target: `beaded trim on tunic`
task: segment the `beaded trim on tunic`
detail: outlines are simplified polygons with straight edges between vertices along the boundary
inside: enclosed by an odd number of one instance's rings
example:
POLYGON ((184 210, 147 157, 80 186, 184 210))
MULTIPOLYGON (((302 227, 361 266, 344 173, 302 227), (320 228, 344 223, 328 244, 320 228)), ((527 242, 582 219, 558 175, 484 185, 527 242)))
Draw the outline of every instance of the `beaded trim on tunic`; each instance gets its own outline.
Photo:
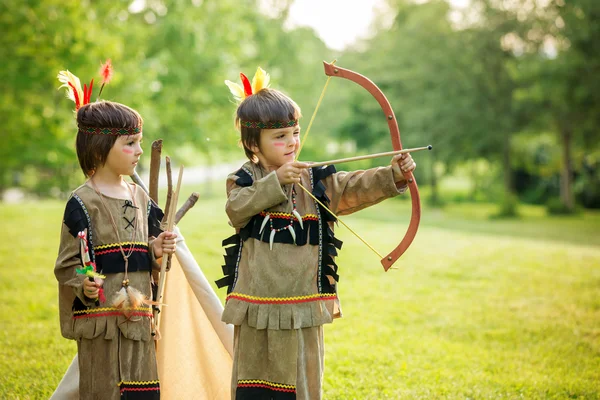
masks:
POLYGON ((93 248, 93 228, 91 218, 85 205, 81 198, 77 194, 73 193, 73 196, 81 206, 86 217, 88 225, 88 246, 90 254, 90 258, 92 262, 95 262, 95 254, 93 248))
MULTIPOLYGON (((159 380, 154 380, 152 381, 123 381, 119 382, 117 386, 119 387, 122 398, 131 398, 129 397, 122 397, 125 396, 144 396, 143 398, 146 399, 149 394, 151 399, 159 399, 160 395, 160 387, 159 380), (147 395, 123 394, 126 392, 154 392, 156 393, 146 394, 147 395)), ((141 398, 143 397, 131 397, 134 398, 141 398)))
POLYGON ((133 245, 131 251, 135 252, 139 252, 148 253, 149 249, 147 243, 143 242, 132 242, 126 241, 128 242, 114 243, 93 247, 97 255, 102 255, 111 253, 120 252, 120 246, 127 247, 133 245))
POLYGON ((310 302, 315 301, 337 299, 337 293, 322 293, 302 296, 286 297, 262 297, 246 295, 241 293, 233 292, 226 296, 226 300, 233 298, 247 302, 258 304, 290 304, 310 302))
POLYGON ((240 388, 262 388, 277 391, 283 392, 296 393, 296 387, 293 385, 282 384, 268 381, 264 380, 238 380, 237 387, 240 388))
POLYGON ((73 311, 73 319, 114 316, 122 316, 124 311, 132 311, 127 314, 131 316, 146 317, 152 317, 151 308, 147 307, 127 308, 123 309, 119 309, 112 307, 103 307, 99 308, 93 308, 73 311))
MULTIPOLYGON (((319 227, 318 231, 319 233, 319 242, 318 263, 317 284, 318 288, 318 292, 321 293, 322 291, 322 276, 321 278, 322 270, 322 253, 323 255, 322 237, 323 227, 320 209, 320 205, 315 201, 317 215, 317 219, 319 227)), ((313 174, 311 169, 309 174, 311 182, 311 187, 315 188, 314 187, 313 174)))

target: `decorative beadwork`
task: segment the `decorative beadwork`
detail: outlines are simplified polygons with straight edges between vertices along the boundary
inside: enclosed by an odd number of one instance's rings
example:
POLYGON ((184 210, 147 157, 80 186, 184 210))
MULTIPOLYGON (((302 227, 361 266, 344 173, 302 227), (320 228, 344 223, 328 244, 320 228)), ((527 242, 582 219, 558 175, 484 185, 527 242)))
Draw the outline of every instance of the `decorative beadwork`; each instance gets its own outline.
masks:
POLYGON ((258 388, 265 389, 282 392, 292 393, 296 394, 296 388, 294 385, 290 385, 272 382, 264 380, 238 380, 237 388, 258 388))
POLYGON ((298 119, 287 121, 272 121, 268 122, 254 121, 246 121, 242 120, 240 123, 242 127, 250 128, 271 129, 277 129, 291 127, 298 125, 298 119))
MULTIPOLYGON (((319 233, 319 240, 318 263, 317 284, 319 293, 323 293, 322 282, 322 271, 323 249, 323 222, 321 216, 320 208, 319 204, 315 200, 315 206, 317 214, 319 227, 318 231, 319 233)), ((313 169, 309 169, 309 173, 312 191, 313 190, 314 192, 315 184, 313 177, 313 169)))
POLYGON ((138 134, 142 132, 142 127, 126 128, 117 128, 99 127, 95 127, 79 126, 79 131, 86 134, 92 134, 115 135, 134 135, 138 134))
MULTIPOLYGON (((276 234, 284 230, 288 230, 293 238, 294 244, 296 243, 296 236, 295 231, 293 227, 294 221, 294 217, 299 223, 302 230, 303 226, 302 218, 298 212, 296 206, 296 192, 294 187, 292 185, 292 191, 291 195, 292 201, 292 214, 289 218, 290 221, 288 225, 280 228, 274 228, 273 224, 273 220, 270 213, 265 211, 265 217, 263 221, 260 229, 260 233, 262 233, 268 221, 271 232, 269 238, 269 244, 271 251, 273 245, 274 239, 276 234)), ((281 213, 276 213, 280 215, 281 217, 281 213)))
POLYGON ((91 261, 95 263, 96 262, 94 249, 93 246, 93 230, 92 221, 87 209, 83 201, 78 195, 74 193, 73 196, 75 198, 82 208, 86 217, 88 225, 88 243, 90 254, 91 261))
MULTIPOLYGON (((280 232, 280 231, 289 229, 289 227, 293 226, 293 220, 294 219, 290 218, 290 222, 287 226, 280 228, 277 229, 273 227, 273 220, 271 217, 269 220, 271 230, 276 232, 280 232)), ((292 188, 292 207, 293 211, 297 211, 296 204, 296 196, 295 188, 292 188)))
POLYGON ((337 293, 320 293, 308 295, 287 297, 264 297, 252 296, 236 292, 232 292, 227 295, 226 300, 235 299, 249 303, 260 304, 294 304, 337 299, 337 293))

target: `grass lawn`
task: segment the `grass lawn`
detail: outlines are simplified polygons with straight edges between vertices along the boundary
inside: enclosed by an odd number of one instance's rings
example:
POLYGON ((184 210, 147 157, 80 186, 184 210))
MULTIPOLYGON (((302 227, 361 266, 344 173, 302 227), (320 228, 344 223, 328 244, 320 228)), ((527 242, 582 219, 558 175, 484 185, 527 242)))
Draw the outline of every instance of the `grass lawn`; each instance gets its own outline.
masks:
MULTIPOLYGON (((376 256, 341 226, 337 231, 344 244, 339 261, 341 279, 339 288, 345 317, 325 327, 326 359, 324 398, 334 399, 600 399, 600 213, 587 213, 573 217, 546 217, 540 208, 523 207, 523 217, 517 220, 490 220, 491 206, 464 204, 437 210, 424 208, 421 227, 414 243, 391 271, 385 274, 376 256)), ((0 301, 4 308, 0 316, 0 399, 48 399, 76 352, 76 343, 63 339, 59 333, 56 285, 53 270, 64 202, 48 201, 17 205, 0 205, 0 301)), ((210 281, 221 277, 221 239, 229 235, 221 197, 199 201, 180 226, 189 246, 210 281)), ((405 233, 410 203, 392 200, 343 219, 381 252, 391 250, 405 233)))

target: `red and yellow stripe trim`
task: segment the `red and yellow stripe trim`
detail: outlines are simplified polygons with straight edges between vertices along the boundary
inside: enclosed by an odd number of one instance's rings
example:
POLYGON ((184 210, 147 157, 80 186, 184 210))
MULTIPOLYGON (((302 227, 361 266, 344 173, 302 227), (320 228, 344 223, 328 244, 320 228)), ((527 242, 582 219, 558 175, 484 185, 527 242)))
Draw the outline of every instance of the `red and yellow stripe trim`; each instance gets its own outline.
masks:
POLYGON ((95 317, 118 316, 123 315, 123 311, 129 311, 131 316, 141 316, 152 317, 151 307, 141 307, 133 308, 119 309, 112 307, 102 307, 100 308, 95 308, 84 310, 78 310, 73 312, 73 318, 76 319, 90 317, 95 317))
POLYGON ((226 300, 232 299, 258 304, 290 304, 301 303, 324 300, 332 300, 337 298, 337 294, 333 293, 324 293, 290 297, 261 297, 248 295, 240 293, 232 292, 227 296, 226 300))
POLYGON ((121 387, 120 388, 120 393, 122 394, 125 392, 132 392, 155 391, 160 391, 159 380, 154 380, 152 381, 123 381, 119 382, 117 386, 121 387))
POLYGON ((159 380, 154 380, 150 381, 120 381, 118 384, 118 386, 127 385, 144 385, 159 384, 159 380))
POLYGON ((237 388, 263 388, 283 392, 296 393, 296 387, 293 385, 289 385, 271 382, 263 380, 238 380, 237 388))
POLYGON ((114 247, 118 247, 119 245, 124 246, 130 246, 132 243, 135 247, 136 245, 143 246, 148 246, 148 242, 134 242, 129 241, 125 242, 117 243, 112 243, 103 245, 95 246, 94 249, 95 251, 98 250, 114 247))
MULTIPOLYGON (((293 219, 295 219, 295 216, 293 214, 280 212, 271 212, 267 213, 263 211, 258 215, 265 217, 268 213, 269 214, 271 218, 293 219)), ((301 217, 303 221, 307 220, 311 220, 318 221, 318 216, 315 214, 306 214, 301 217)))
POLYGON ((120 247, 123 247, 124 251, 128 252, 130 248, 133 244, 132 252, 139 252, 148 253, 148 243, 144 242, 122 242, 120 243, 114 243, 102 245, 94 247, 95 256, 112 253, 120 252, 120 247))

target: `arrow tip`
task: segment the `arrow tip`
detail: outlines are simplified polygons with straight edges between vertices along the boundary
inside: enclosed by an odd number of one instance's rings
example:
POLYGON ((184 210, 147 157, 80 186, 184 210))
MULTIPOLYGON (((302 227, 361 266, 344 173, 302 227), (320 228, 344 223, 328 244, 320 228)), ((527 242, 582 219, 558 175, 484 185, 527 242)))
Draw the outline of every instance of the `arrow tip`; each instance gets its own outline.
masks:
POLYGON ((432 145, 428 145, 427 148, 428 150, 432 150, 432 145))

